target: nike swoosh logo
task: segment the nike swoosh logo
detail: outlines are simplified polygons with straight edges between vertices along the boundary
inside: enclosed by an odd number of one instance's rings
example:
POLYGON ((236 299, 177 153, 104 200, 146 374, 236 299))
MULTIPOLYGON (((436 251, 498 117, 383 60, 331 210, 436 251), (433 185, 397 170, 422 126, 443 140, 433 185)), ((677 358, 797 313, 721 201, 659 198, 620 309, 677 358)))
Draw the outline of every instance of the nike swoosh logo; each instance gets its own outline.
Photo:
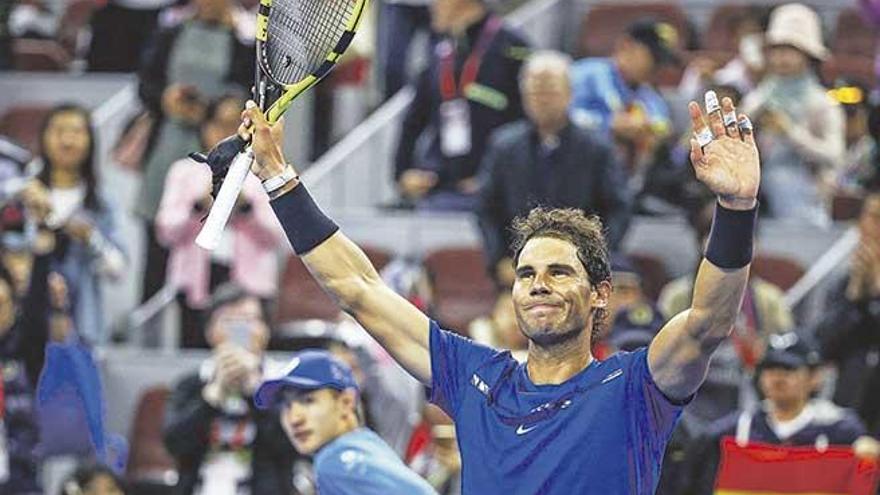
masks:
POLYGON ((526 428, 525 425, 521 424, 522 425, 519 425, 516 431, 517 436, 518 435, 523 435, 535 429, 539 425, 534 425, 530 427, 526 428))

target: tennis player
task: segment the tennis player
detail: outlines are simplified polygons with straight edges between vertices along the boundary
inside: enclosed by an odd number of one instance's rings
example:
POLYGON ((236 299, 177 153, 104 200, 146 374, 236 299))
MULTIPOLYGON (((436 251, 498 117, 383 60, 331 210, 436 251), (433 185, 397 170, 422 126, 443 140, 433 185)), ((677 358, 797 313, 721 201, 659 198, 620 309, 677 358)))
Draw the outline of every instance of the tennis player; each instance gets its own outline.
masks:
POLYGON ((271 129, 253 104, 245 108, 240 134, 251 137, 247 130, 253 123, 252 141, 257 163, 253 170, 273 193, 272 205, 294 249, 316 279, 405 369, 431 389, 431 399, 454 419, 462 461, 462 492, 466 494, 653 494, 657 483, 664 449, 680 413, 703 381, 713 352, 729 334, 741 303, 751 260, 761 166, 749 119, 736 114, 732 100, 706 93, 706 113, 693 101, 689 106, 694 135, 689 152, 697 177, 719 197, 709 243, 697 275, 691 307, 669 320, 647 348, 618 353, 601 362, 590 354, 591 337, 603 318, 612 291, 608 255, 600 222, 575 210, 537 209, 516 221, 514 302, 519 328, 529 340, 528 361, 520 365, 508 352, 485 347, 444 329, 386 286, 366 257, 316 205, 282 155, 280 126, 271 129))

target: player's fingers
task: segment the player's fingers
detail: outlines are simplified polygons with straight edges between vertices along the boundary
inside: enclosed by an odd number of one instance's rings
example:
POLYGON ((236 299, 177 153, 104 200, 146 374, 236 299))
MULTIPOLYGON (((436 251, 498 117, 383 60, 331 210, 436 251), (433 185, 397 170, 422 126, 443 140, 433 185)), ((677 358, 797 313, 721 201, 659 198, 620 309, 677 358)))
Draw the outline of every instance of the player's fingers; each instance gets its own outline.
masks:
POLYGON ((742 136, 737 125, 736 110, 732 100, 728 97, 724 97, 721 102, 722 114, 722 119, 726 134, 730 137, 737 139, 742 139, 742 136))
POLYGON ((697 103, 693 101, 689 103, 688 108, 692 123, 692 130, 694 138, 700 147, 708 145, 714 138, 712 133, 705 121, 702 111, 697 103))
POLYGON ((691 149, 690 154, 690 158, 692 163, 695 167, 702 163, 704 156, 702 149, 702 147, 699 143, 696 138, 690 138, 690 145, 691 149))
POLYGON ((740 114, 738 118, 738 128, 744 142, 755 145, 754 136, 754 132, 753 125, 750 119, 744 114, 740 114))
POLYGON ((721 106, 717 95, 714 91, 710 90, 704 94, 705 107, 709 126, 715 138, 717 138, 725 135, 725 131, 722 117, 721 106))
POLYGON ((272 126, 272 134, 274 139, 275 137, 276 142, 281 142, 280 140, 283 138, 284 132, 285 119, 282 115, 272 126))

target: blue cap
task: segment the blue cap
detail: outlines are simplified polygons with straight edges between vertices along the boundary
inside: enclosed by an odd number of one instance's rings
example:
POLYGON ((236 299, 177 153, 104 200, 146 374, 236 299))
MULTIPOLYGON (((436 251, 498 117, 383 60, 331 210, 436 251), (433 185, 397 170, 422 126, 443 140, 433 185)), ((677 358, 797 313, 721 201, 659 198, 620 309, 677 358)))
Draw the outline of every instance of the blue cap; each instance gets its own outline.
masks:
POLYGON ((348 365, 335 357, 330 352, 323 350, 307 350, 296 353, 279 378, 265 380, 259 387, 254 395, 254 403, 258 409, 269 409, 276 404, 279 392, 284 389, 314 390, 325 388, 332 388, 340 391, 348 389, 358 389, 352 370, 348 365))
POLYGON ((648 346, 663 325, 664 320, 660 311, 653 304, 639 302, 627 307, 621 308, 615 318, 608 337, 608 342, 617 349, 627 351, 632 351, 640 347, 648 346))

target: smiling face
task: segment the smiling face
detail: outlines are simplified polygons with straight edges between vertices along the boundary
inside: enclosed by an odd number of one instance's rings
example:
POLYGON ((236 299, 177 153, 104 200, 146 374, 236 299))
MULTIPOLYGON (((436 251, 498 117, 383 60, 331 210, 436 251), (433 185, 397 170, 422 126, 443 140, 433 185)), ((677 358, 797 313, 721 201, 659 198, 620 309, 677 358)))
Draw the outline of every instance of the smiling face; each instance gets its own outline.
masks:
POLYGON ((592 324, 592 309, 607 307, 610 286, 609 282, 601 282, 595 287, 591 286, 588 275, 578 256, 575 246, 567 241, 550 237, 534 237, 527 242, 519 255, 514 286, 512 294, 518 323, 530 340, 540 346, 549 346, 565 342, 578 337, 585 331, 589 334, 592 324))
POLYGON ((357 426, 356 411, 356 399, 354 390, 339 391, 328 388, 313 390, 297 390, 291 389, 283 391, 281 417, 282 427, 296 450, 302 455, 311 455, 332 440, 357 426))
POLYGON ((61 111, 53 116, 47 126, 43 138, 44 153, 53 167, 71 171, 81 173, 81 168, 87 160, 91 144, 91 135, 86 117, 78 111, 61 111))

